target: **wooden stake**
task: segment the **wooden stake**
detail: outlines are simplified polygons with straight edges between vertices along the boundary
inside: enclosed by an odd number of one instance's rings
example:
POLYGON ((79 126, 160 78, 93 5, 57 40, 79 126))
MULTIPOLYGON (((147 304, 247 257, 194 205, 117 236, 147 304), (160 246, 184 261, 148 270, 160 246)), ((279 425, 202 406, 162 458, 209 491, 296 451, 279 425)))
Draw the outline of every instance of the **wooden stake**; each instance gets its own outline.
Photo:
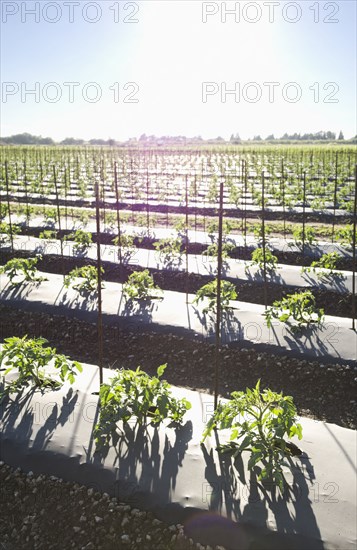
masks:
POLYGON ((114 180, 115 184, 116 202, 117 225, 118 233, 118 248, 119 262, 121 266, 122 264, 122 259, 121 238, 121 227, 120 220, 119 199, 118 181, 117 170, 117 163, 115 160, 114 167, 114 180))
POLYGON ((8 213, 10 232, 11 252, 14 253, 14 245, 13 238, 12 223, 10 205, 10 192, 9 188, 8 169, 8 162, 9 161, 5 160, 5 173, 6 187, 7 199, 8 213))
POLYGON ((356 221, 357 209, 357 163, 355 166, 355 189, 354 206, 353 229, 352 247, 353 247, 352 253, 353 255, 353 262, 352 291, 352 329, 355 330, 356 320, 356 227, 357 219, 356 221))
POLYGON ((64 278, 65 272, 64 264, 63 243, 63 239, 61 225, 60 209, 59 204, 59 200, 58 187, 57 183, 56 168, 54 164, 53 167, 53 173, 55 190, 56 198, 57 214, 58 222, 59 236, 60 242, 61 258, 62 274, 64 278))
POLYGON ((217 294, 216 309, 215 346, 215 379, 214 407, 217 408, 218 402, 219 375, 220 359, 221 329, 221 291, 222 269, 222 252, 223 230, 223 195, 224 187, 223 178, 221 175, 220 182, 219 209, 218 216, 219 214, 218 239, 218 251, 217 274, 217 294))
POLYGON ((263 250, 263 267, 264 289, 264 300, 265 310, 267 307, 267 289, 266 266, 266 249, 265 226, 265 183, 264 170, 262 173, 262 228, 263 250))
POLYGON ((102 308, 102 270, 101 261, 100 238, 100 219, 99 196, 99 186, 97 181, 95 185, 96 205, 96 230, 97 252, 97 266, 98 282, 97 286, 98 302, 98 318, 97 322, 98 332, 98 350, 99 372, 99 376, 100 386, 103 382, 103 331, 102 308))

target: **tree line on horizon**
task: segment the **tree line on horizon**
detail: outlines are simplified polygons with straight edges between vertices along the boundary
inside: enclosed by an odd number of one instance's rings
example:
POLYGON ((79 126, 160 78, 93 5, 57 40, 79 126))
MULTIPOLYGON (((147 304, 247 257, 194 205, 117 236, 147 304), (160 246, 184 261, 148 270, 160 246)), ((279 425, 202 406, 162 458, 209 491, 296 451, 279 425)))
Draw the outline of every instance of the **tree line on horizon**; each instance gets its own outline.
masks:
MULTIPOLYGON (((204 140, 201 136, 196 136, 192 138, 187 138, 184 136, 167 136, 157 137, 153 135, 147 136, 143 134, 138 138, 131 138, 124 142, 119 142, 111 138, 106 140, 95 138, 88 141, 71 137, 68 137, 61 141, 56 142, 50 137, 35 136, 29 133, 24 133, 0 138, 0 145, 64 145, 75 146, 86 145, 107 146, 145 144, 159 145, 172 144, 181 144, 224 143, 239 144, 249 142, 278 142, 292 141, 296 142, 303 141, 321 141, 330 142, 336 140, 336 133, 329 131, 321 131, 314 133, 308 133, 302 134, 298 133, 290 134, 286 133, 279 138, 275 138, 273 134, 269 135, 264 139, 259 135, 252 137, 254 139, 242 140, 238 133, 232 134, 228 142, 220 136, 216 138, 204 140)), ((349 140, 345 140, 343 132, 340 130, 337 141, 357 142, 357 136, 349 140)))

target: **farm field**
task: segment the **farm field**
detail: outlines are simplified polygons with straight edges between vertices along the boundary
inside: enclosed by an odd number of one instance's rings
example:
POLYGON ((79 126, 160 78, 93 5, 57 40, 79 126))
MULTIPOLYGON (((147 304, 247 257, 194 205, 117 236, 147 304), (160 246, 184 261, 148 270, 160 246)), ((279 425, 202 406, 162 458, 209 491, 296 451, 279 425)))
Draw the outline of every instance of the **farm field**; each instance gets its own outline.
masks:
MULTIPOLYGON (((1 147, 0 189, 0 341, 13 337, 44 338, 74 361, 111 369, 135 369, 139 366, 152 377, 160 364, 168 363, 165 379, 179 388, 228 399, 232 392, 254 387, 260 378, 261 386, 293 397, 298 415, 352 430, 357 428, 356 239, 357 175, 357 148, 342 146, 221 147, 202 149, 134 149, 83 147, 1 147)), ((169 548, 182 548, 173 544, 165 531, 162 544, 169 548)))

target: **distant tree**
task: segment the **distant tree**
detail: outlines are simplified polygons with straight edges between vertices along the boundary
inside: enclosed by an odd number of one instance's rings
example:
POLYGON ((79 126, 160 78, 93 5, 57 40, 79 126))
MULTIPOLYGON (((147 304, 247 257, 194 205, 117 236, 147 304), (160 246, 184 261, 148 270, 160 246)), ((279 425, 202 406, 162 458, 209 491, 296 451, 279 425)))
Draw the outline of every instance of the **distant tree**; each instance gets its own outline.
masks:
POLYGON ((344 140, 344 135, 342 131, 340 131, 338 138, 338 140, 344 140))
POLYGON ((66 138, 59 143, 62 145, 81 145, 85 142, 84 141, 83 139, 78 139, 71 137, 70 138, 66 138))
POLYGON ((54 145, 55 143, 53 139, 49 137, 45 137, 47 138, 41 138, 39 142, 39 144, 44 145, 54 145))
POLYGON ((89 141, 90 145, 96 145, 103 146, 107 144, 107 142, 103 139, 94 138, 89 141))
POLYGON ((241 143, 241 139, 239 133, 234 134, 236 135, 233 134, 231 135, 230 142, 234 144, 238 144, 241 143))
POLYGON ((262 141, 262 139, 260 135, 256 135, 258 136, 254 136, 253 141, 262 141))
POLYGON ((271 141, 275 140, 275 138, 273 134, 270 135, 269 135, 266 137, 266 141, 271 141))
POLYGON ((7 137, 2 138, 2 143, 18 145, 52 145, 55 143, 51 137, 42 138, 41 136, 35 136, 28 133, 21 133, 23 134, 18 134, 7 137))

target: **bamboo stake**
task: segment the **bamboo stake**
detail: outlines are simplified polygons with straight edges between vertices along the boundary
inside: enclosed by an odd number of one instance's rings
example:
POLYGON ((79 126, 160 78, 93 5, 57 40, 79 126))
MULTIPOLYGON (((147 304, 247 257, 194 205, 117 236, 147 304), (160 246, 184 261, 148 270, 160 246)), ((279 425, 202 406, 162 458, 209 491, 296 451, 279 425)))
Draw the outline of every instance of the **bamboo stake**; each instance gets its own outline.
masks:
POLYGON ((355 188, 354 207, 353 230, 352 246, 353 248, 352 255, 353 253, 353 266, 352 287, 352 329, 355 330, 356 320, 356 227, 357 219, 356 221, 357 209, 357 163, 355 166, 355 188))
POLYGON ((336 152, 335 165, 335 174, 334 195, 334 202, 333 213, 332 234, 332 242, 334 242, 335 228, 336 217, 337 199, 338 176, 338 152, 336 152))
POLYGON ((149 173, 148 168, 147 166, 146 173, 146 200, 147 204, 146 204, 147 224, 147 237, 150 238, 150 217, 149 198, 149 173))
POLYGON ((306 220, 305 219, 306 199, 306 173, 304 170, 303 177, 303 218, 302 225, 303 223, 302 242, 302 256, 304 259, 305 253, 305 224, 306 220))
POLYGON ((99 372, 99 381, 101 386, 103 382, 103 330, 102 307, 102 268, 101 261, 100 238, 100 219, 99 196, 99 186, 97 182, 95 184, 96 208, 96 231, 97 253, 97 268, 98 282, 97 286, 98 302, 98 317, 97 321, 98 335, 98 350, 99 372))
POLYGON ((60 209, 59 204, 59 198, 57 181, 56 172, 56 168, 54 164, 53 167, 53 173, 55 190, 56 198, 57 214, 58 222, 59 236, 60 242, 61 258, 62 274, 64 278, 65 273, 64 264, 63 243, 63 239, 61 225, 60 209))
POLYGON ((117 161, 115 161, 114 166, 114 180, 115 184, 116 202, 117 225, 118 233, 118 248, 119 262, 121 266, 122 264, 122 258, 121 237, 121 227, 120 220, 119 199, 118 181, 117 166, 117 161))
POLYGON ((221 175, 220 184, 219 209, 218 216, 219 214, 218 239, 218 251, 217 274, 217 297, 216 308, 215 347, 215 362, 214 407, 217 408, 218 402, 219 373, 220 359, 221 329, 221 291, 222 269, 222 252, 223 230, 223 178, 221 175))
POLYGON ((264 170, 262 173, 262 229, 263 251, 263 268, 264 290, 264 300, 265 310, 267 307, 267 289, 266 266, 266 249, 265 226, 265 183, 264 170))
POLYGON ((188 295, 189 279, 188 258, 188 180, 187 175, 186 173, 185 180, 185 201, 186 205, 185 214, 185 248, 186 270, 186 305, 188 302, 188 295))
POLYGON ((7 199, 8 213, 10 232, 11 252, 14 253, 14 245, 13 238, 12 223, 10 205, 10 192, 9 188, 8 167, 8 162, 9 161, 5 160, 5 171, 6 189, 7 199))

